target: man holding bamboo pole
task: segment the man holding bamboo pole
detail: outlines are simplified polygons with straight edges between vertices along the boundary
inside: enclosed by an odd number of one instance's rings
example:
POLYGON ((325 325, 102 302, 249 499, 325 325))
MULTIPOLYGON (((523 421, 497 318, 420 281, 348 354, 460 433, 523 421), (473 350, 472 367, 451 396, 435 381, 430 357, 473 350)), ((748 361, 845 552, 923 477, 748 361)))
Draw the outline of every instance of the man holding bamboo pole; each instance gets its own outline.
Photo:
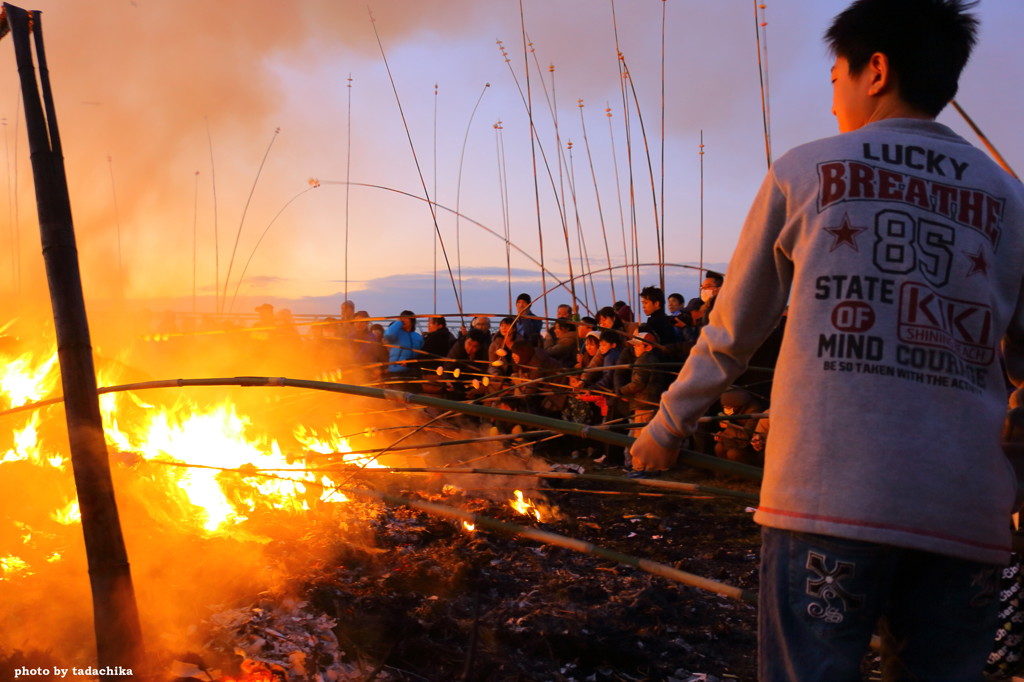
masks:
POLYGON ((759 665, 762 682, 860 679, 860 663, 877 626, 881 638, 883 679, 978 680, 994 638, 998 567, 1008 561, 1016 481, 999 439, 1007 401, 1005 374, 1019 387, 1024 382, 1024 190, 1019 182, 935 118, 953 96, 976 38, 977 22, 965 0, 858 0, 836 17, 824 37, 836 59, 832 68, 833 108, 841 135, 799 146, 775 162, 753 203, 711 319, 676 381, 663 396, 659 412, 632 448, 634 468, 660 470, 673 464, 682 438, 695 431, 697 419, 743 370, 789 304, 788 319, 771 399, 772 422, 761 501, 754 519, 763 526, 759 627, 759 665))

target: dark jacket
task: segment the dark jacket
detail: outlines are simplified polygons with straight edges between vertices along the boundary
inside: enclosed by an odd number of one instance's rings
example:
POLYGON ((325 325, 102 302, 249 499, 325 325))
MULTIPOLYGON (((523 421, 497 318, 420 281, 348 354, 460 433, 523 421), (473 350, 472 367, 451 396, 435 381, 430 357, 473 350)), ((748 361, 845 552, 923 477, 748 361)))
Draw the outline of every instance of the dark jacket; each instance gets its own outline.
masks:
POLYGON ((647 410, 656 409, 661 395, 668 386, 671 375, 664 372, 653 366, 661 360, 655 351, 648 351, 635 360, 631 369, 629 382, 620 387, 619 394, 628 401, 632 410, 647 410))

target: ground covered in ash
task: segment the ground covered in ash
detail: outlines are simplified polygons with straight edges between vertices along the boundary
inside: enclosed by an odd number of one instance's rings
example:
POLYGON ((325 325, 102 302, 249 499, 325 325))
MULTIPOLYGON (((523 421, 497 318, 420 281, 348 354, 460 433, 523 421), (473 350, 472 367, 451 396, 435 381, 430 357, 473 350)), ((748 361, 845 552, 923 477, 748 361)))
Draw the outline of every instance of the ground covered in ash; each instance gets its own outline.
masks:
MULTIPOLYGON (((658 577, 637 568, 527 539, 483 530, 468 531, 458 522, 394 504, 370 520, 368 537, 339 543, 336 535, 311 534, 309 542, 337 542, 332 557, 313 566, 294 567, 296 600, 283 608, 276 598, 220 617, 220 635, 211 634, 207 648, 177 662, 179 670, 197 665, 185 679, 209 679, 198 671, 217 668, 223 676, 238 674, 262 659, 278 679, 333 679, 386 680, 755 680, 755 608, 750 604, 658 577), (296 637, 284 631, 288 623, 309 622, 296 637), (295 676, 295 656, 308 677, 295 676)), ((482 497, 472 490, 435 486, 436 492, 424 492, 422 475, 388 487, 410 498, 434 502, 571 537, 748 590, 756 590, 759 537, 747 501, 703 494, 668 493, 633 484, 618 470, 619 482, 555 481, 549 486, 536 479, 523 495, 558 509, 553 519, 541 521, 518 514, 503 500, 482 497)), ((756 485, 684 468, 669 474, 667 478, 756 492, 756 485)), ((282 563, 288 563, 289 546, 277 547, 282 563)))

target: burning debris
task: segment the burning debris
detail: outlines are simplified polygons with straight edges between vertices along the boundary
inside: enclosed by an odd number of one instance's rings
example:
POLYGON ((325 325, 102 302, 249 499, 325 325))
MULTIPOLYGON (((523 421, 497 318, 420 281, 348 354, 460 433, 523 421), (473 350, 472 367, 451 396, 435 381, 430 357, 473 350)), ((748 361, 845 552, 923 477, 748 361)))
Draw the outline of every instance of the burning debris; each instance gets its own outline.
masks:
POLYGON ((343 656, 333 629, 338 623, 324 615, 316 615, 307 611, 307 602, 284 598, 244 608, 224 610, 207 618, 210 638, 204 648, 214 655, 232 655, 240 658, 241 677, 225 675, 219 670, 210 670, 199 658, 196 662, 174 661, 171 672, 179 678, 255 682, 259 680, 289 682, 339 682, 345 680, 365 679, 366 672, 353 665, 344 663, 343 656))
MULTIPOLYGON (((580 539, 747 587, 753 585, 757 535, 741 505, 699 496, 636 495, 603 482, 559 480, 550 487, 541 479, 480 473, 443 474, 445 465, 550 469, 551 464, 530 455, 527 441, 502 456, 508 442, 467 430, 465 422, 432 421, 413 409, 382 411, 378 403, 346 397, 309 403, 307 394, 232 390, 204 403, 200 394, 119 392, 102 396, 101 407, 150 656, 169 679, 239 682, 456 679, 689 680, 700 670, 752 676, 753 608, 598 558, 499 534, 468 519, 439 518, 392 500, 395 495, 580 539), (416 475, 388 470, 402 462, 433 466, 416 475), (392 491, 384 503, 350 494, 361 490, 392 491)), ((0 518, 0 613, 6 622, 25 622, 25 628, 0 634, 0 673, 15 662, 32 662, 46 651, 59 652, 65 666, 92 663, 85 557, 59 405, 9 412, 58 391, 53 354, 26 354, 8 344, 0 361, 8 370, 0 384, 0 407, 10 425, 9 440, 0 444, 0 470, 13 485, 0 518)), ((114 363, 100 363, 100 386, 122 382, 114 363)), ((562 473, 583 473, 577 464, 554 465, 562 473)))

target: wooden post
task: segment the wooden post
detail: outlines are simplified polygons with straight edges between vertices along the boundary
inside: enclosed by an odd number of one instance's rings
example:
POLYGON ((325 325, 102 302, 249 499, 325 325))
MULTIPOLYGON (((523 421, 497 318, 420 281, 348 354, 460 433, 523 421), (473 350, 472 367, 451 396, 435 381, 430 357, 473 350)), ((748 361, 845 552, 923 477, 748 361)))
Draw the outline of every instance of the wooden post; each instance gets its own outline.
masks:
POLYGON ((23 96, 42 245, 54 319, 72 464, 80 509, 92 591, 98 662, 103 682, 124 682, 128 673, 134 680, 145 679, 142 639, 127 555, 121 530, 105 442, 69 198, 62 153, 45 56, 39 12, 29 12, 5 3, 4 8, 14 45, 23 96), (38 80, 32 54, 33 46, 38 63, 38 80))

